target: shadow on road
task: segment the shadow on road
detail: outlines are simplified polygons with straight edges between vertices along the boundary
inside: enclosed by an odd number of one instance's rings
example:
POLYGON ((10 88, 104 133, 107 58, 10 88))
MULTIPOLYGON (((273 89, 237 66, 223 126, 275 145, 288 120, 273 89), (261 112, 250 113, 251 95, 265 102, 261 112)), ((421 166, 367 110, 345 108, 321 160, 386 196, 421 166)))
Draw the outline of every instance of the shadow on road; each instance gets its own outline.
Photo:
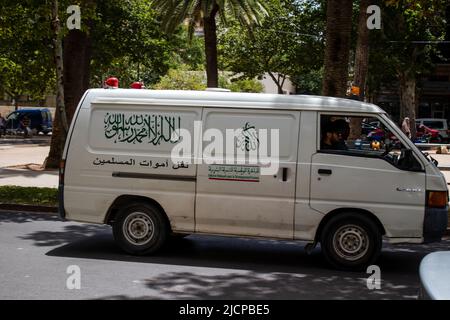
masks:
POLYGON ((39 179, 40 176, 44 175, 48 175, 57 176, 59 171, 55 170, 43 170, 41 171, 25 169, 16 169, 4 168, 0 168, 0 180, 6 178, 18 177, 39 179))
MULTIPOLYGON (((329 269, 320 255, 320 248, 316 248, 310 256, 306 255, 302 247, 304 243, 289 241, 262 240, 193 235, 172 241, 160 252, 153 256, 131 256, 124 253, 115 245, 110 227, 104 226, 71 223, 62 227, 64 231, 37 231, 20 237, 25 240, 34 241, 35 246, 57 246, 46 253, 47 256, 127 262, 153 264, 200 268, 191 272, 186 270, 167 272, 148 279, 140 280, 140 284, 149 289, 149 293, 155 290, 167 298, 186 299, 371 299, 416 299, 419 285, 418 270, 421 259, 430 252, 450 249, 450 241, 446 240, 440 243, 425 245, 385 245, 378 264, 381 269, 381 290, 368 290, 366 284, 369 274, 343 272, 329 269), (219 275, 206 274, 204 268, 219 268, 219 275)), ((0 222, 22 223, 37 220, 57 221, 56 217, 50 215, 22 214, 16 218, 0 213, 0 222)), ((126 299, 132 297, 120 296, 104 296, 103 299, 126 299)), ((149 294, 138 299, 156 299, 162 296, 149 294)))
POLYGON ((0 226, 4 223, 25 223, 37 221, 62 221, 59 217, 53 214, 41 213, 19 212, 0 211, 0 226))

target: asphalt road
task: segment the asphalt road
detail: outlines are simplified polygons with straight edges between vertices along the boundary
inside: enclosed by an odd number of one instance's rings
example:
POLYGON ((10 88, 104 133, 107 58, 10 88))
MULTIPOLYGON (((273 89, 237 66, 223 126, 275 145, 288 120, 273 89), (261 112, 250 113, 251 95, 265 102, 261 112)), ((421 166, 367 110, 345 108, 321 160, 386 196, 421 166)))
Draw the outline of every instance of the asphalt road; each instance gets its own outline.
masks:
POLYGON ((42 213, 20 213, 2 211, 0 215, 0 299, 240 299, 416 299, 419 285, 418 270, 420 261, 427 253, 438 250, 450 250, 450 240, 431 245, 385 245, 382 255, 378 264, 381 269, 381 290, 369 290, 365 284, 369 274, 341 272, 329 269, 322 259, 319 247, 309 256, 303 251, 303 243, 192 235, 172 243, 162 252, 155 256, 135 257, 123 253, 115 246, 110 227, 59 221, 56 216, 42 213), (67 273, 67 268, 72 265, 79 266, 81 289, 68 289, 66 283, 71 275, 67 273))

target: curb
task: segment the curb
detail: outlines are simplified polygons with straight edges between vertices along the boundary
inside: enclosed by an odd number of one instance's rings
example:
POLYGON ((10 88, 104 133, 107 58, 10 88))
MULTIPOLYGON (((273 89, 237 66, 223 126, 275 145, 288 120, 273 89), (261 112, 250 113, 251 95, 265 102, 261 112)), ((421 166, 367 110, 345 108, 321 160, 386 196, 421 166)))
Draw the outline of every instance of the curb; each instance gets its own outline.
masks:
POLYGON ((52 213, 58 213, 58 208, 56 207, 45 206, 33 205, 13 204, 7 204, 1 203, 0 206, 0 210, 17 211, 33 212, 52 213))

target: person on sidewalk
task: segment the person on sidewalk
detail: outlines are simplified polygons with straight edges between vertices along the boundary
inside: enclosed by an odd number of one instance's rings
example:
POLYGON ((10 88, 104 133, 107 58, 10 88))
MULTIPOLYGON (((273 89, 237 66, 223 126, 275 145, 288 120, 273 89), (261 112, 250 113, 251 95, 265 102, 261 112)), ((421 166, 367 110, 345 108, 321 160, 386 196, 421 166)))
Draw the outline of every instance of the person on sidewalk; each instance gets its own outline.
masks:
POLYGON ((31 121, 28 116, 25 115, 20 122, 21 129, 22 129, 24 134, 24 138, 32 137, 31 136, 31 131, 30 124, 31 126, 31 121))
POLYGON ((410 140, 412 136, 411 133, 410 125, 410 121, 409 117, 405 117, 402 123, 401 129, 410 140))

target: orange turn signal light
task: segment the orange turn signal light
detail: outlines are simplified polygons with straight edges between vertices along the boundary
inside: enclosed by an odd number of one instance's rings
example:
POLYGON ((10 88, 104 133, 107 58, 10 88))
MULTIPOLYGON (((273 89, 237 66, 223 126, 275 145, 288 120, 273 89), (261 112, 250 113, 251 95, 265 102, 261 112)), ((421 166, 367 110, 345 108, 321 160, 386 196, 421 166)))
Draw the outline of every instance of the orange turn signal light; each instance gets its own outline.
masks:
POLYGON ((448 198, 448 192, 446 191, 428 191, 427 194, 427 206, 430 207, 435 208, 439 208, 446 207, 449 199, 448 198))

